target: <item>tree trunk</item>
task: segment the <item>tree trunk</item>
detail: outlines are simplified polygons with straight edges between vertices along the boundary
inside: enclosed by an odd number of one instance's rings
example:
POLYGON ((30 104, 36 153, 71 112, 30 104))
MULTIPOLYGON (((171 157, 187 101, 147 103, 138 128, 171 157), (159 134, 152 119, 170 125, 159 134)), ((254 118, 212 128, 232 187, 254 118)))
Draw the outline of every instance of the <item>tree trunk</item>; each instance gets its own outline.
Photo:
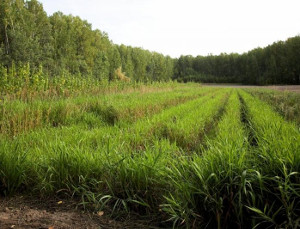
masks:
POLYGON ((9 41, 7 31, 7 25, 4 26, 5 40, 5 47, 6 53, 8 56, 10 52, 10 48, 9 41))

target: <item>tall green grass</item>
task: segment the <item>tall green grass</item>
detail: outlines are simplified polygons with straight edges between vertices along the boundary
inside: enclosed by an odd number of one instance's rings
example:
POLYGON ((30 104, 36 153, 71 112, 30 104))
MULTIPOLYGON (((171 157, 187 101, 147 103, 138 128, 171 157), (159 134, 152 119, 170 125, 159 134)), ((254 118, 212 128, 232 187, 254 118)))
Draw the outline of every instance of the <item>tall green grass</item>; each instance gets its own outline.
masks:
POLYGON ((295 124, 287 122, 268 105, 258 99, 253 97, 245 92, 241 92, 242 99, 244 100, 247 110, 250 129, 255 137, 257 146, 253 147, 252 156, 251 156, 255 163, 253 166, 251 193, 254 192, 253 197, 248 201, 247 206, 250 210, 254 212, 257 219, 255 225, 265 227, 296 228, 299 226, 300 216, 299 208, 300 198, 299 200, 300 186, 299 184, 300 178, 299 174, 300 170, 300 135, 299 130, 295 124))
POLYGON ((196 154, 180 157, 169 169, 169 174, 172 191, 166 196, 166 203, 161 205, 163 210, 168 213, 175 227, 182 225, 188 228, 237 228, 241 227, 252 228, 297 228, 299 224, 299 160, 300 148, 299 131, 294 124, 286 122, 266 104, 240 90, 241 100, 235 91, 229 100, 224 115, 218 125, 216 137, 207 140, 207 150, 202 155, 196 154), (253 136, 257 142, 253 145, 252 140, 253 136))
POLYGON ((205 91, 197 88, 180 88, 180 87, 166 93, 162 91, 156 91, 144 93, 139 92, 110 94, 111 95, 85 96, 79 96, 75 98, 59 98, 47 100, 42 100, 38 99, 33 101, 26 102, 17 100, 0 103, 0 134, 15 136, 23 132, 29 131, 46 126, 51 126, 55 127, 67 125, 82 125, 88 128, 92 128, 106 125, 113 125, 117 123, 121 123, 133 122, 145 116, 150 116, 165 108, 179 104, 195 98, 205 91))
MULTIPOLYGON (((159 114, 152 116, 152 114, 163 110, 162 114, 166 112, 172 114, 180 107, 181 116, 186 112, 184 108, 196 106, 199 98, 192 100, 197 96, 203 96, 204 101, 207 93, 212 93, 212 89, 191 88, 190 90, 182 89, 176 89, 167 93, 155 92, 140 94, 135 93, 122 95, 116 94, 111 98, 102 98, 104 104, 110 100, 115 102, 114 107, 120 110, 148 109, 150 103, 151 110, 147 111, 138 122, 131 121, 124 116, 113 125, 102 124, 92 129, 78 122, 70 122, 67 126, 68 115, 65 116, 58 112, 56 117, 66 123, 59 128, 55 125, 45 125, 40 128, 30 132, 16 135, 12 138, 3 138, 0 144, 0 152, 5 160, 4 164, 9 166, 10 155, 19 155, 13 151, 17 147, 20 152, 27 152, 21 164, 12 164, 8 167, 1 167, 1 192, 8 194, 25 191, 30 191, 39 195, 51 195, 57 192, 64 195, 81 197, 85 206, 90 199, 100 207, 104 196, 106 201, 123 209, 130 205, 134 208, 140 205, 149 210, 150 206, 158 208, 158 200, 162 200, 163 186, 167 183, 160 180, 165 167, 173 153, 181 153, 179 148, 167 140, 163 141, 152 136, 151 140, 143 142, 142 148, 136 148, 132 144, 137 137, 131 133, 137 133, 142 125, 147 130, 152 128, 154 122, 148 120, 158 120, 164 116, 159 114), (12 173, 17 166, 22 176, 12 173), (182 103, 177 107, 173 107, 177 103, 182 103), (8 185, 8 181, 14 184, 8 185)), ((74 106, 78 104, 84 104, 88 100, 96 101, 91 98, 83 99, 79 98, 76 102, 71 103, 63 100, 63 104, 74 106)), ((80 110, 73 109, 74 115, 80 114, 80 110)), ((102 115, 102 109, 92 111, 102 115)))
POLYGON ((241 201, 243 190, 245 183, 245 171, 247 167, 247 162, 246 158, 248 146, 245 130, 240 118, 240 111, 241 107, 236 91, 230 97, 225 109, 225 113, 218 124, 215 138, 207 140, 207 150, 200 155, 194 154, 188 157, 184 156, 179 158, 178 162, 174 163, 169 170, 172 187, 170 194, 166 196, 167 204, 163 204, 163 209, 173 217, 169 218, 178 226, 184 222, 188 228, 193 227, 225 228, 230 225, 234 227, 241 224, 243 220, 243 211, 241 201))
POLYGON ((166 220, 166 226, 193 228, 296 228, 299 223, 299 197, 300 189, 299 174, 300 134, 295 124, 286 121, 267 104, 239 89, 224 89, 204 88, 193 85, 185 85, 172 88, 165 86, 158 90, 126 91, 104 95, 71 96, 66 98, 58 97, 47 100, 20 101, 14 100, 2 103, 1 128, 5 127, 0 139, 0 195, 12 195, 20 193, 41 197, 57 196, 67 198, 75 198, 80 206, 95 210, 105 209, 116 214, 135 212, 143 215, 156 217, 157 221, 166 220), (25 127, 30 121, 39 123, 35 128, 25 127), (11 132, 10 122, 15 123, 19 131, 11 132))
POLYGON ((266 102, 273 107, 274 107, 274 110, 278 111, 285 119, 289 121, 293 121, 300 125, 300 94, 292 92, 284 91, 284 92, 267 89, 255 89, 251 88, 253 89, 245 89, 247 92, 253 95, 266 102))
POLYGON ((168 138, 171 142, 175 142, 177 146, 181 147, 183 149, 188 152, 193 151, 200 151, 204 138, 205 133, 207 133, 213 125, 219 115, 221 115, 223 109, 227 101, 228 95, 228 91, 224 90, 224 91, 214 94, 209 98, 205 99, 204 101, 197 104, 194 110, 190 111, 184 110, 185 115, 181 117, 173 116, 171 120, 167 122, 161 123, 154 132, 155 136, 168 138))
MULTIPOLYGON (((212 101, 221 103, 221 97, 227 94, 221 91, 214 91, 209 88, 204 90, 202 95, 198 98, 168 109, 166 109, 149 119, 137 121, 134 126, 135 127, 128 131, 128 133, 130 136, 130 141, 133 146, 137 149, 141 147, 145 144, 151 143, 153 140, 160 139, 167 139, 172 142, 174 142, 179 146, 180 139, 182 140, 184 136, 180 133, 185 130, 183 124, 184 118, 187 123, 190 123, 189 119, 185 119, 187 114, 193 114, 199 112, 199 111, 205 113, 205 110, 201 111, 205 104, 212 101), (168 127, 168 125, 176 124, 181 123, 180 130, 176 130, 168 127), (217 99, 213 99, 213 97, 219 95, 217 99)), ((206 123, 204 118, 201 123, 198 129, 194 131, 194 134, 197 135, 201 134, 202 132, 200 127, 204 128, 204 124, 206 123)), ((185 138, 191 137, 191 126, 189 127, 190 135, 185 138)), ((217 113, 218 107, 215 107, 215 113, 217 113)), ((197 123, 194 116, 193 122, 197 123)), ((210 107, 210 112, 214 113, 210 107)))

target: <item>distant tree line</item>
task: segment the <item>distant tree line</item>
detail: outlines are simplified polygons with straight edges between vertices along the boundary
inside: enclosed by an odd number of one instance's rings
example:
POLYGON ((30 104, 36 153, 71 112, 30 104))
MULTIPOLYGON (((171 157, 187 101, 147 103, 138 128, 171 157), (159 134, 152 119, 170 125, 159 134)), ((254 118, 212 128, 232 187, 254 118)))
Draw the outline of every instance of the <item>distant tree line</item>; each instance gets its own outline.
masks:
POLYGON ((174 68, 174 79, 185 82, 190 81, 213 83, 235 83, 261 85, 266 84, 300 84, 300 36, 296 36, 284 42, 282 41, 274 43, 264 48, 258 48, 241 55, 237 54, 227 54, 203 56, 191 57, 193 56, 181 56, 177 61, 174 68))
POLYGON ((42 68, 43 73, 51 77, 60 77, 67 74, 82 77, 92 77, 96 79, 111 81, 117 78, 116 72, 122 73, 134 81, 164 81, 172 79, 185 82, 189 81, 219 83, 269 84, 300 84, 300 36, 291 38, 284 42, 277 42, 265 48, 258 48, 244 54, 223 54, 216 56, 182 56, 176 59, 155 52, 123 45, 117 45, 110 41, 107 34, 99 30, 93 30, 91 24, 77 17, 58 12, 48 17, 41 3, 36 0, 0 0, 0 67, 9 69, 13 66, 30 66, 30 71, 37 72, 42 68))
POLYGON ((43 71, 52 77, 59 76, 66 73, 83 77, 88 76, 92 76, 101 80, 112 80, 116 77, 115 73, 117 69, 122 69, 126 76, 136 81, 153 81, 158 80, 163 81, 172 79, 173 74, 174 64, 174 60, 168 56, 138 48, 134 48, 129 46, 113 44, 109 39, 106 33, 96 30, 92 30, 91 24, 86 21, 76 17, 58 12, 48 17, 41 4, 36 0, 27 1, 21 0, 0 0, 0 65, 10 68, 12 64, 19 65, 26 65, 30 63, 31 69, 38 69, 43 65, 43 71))

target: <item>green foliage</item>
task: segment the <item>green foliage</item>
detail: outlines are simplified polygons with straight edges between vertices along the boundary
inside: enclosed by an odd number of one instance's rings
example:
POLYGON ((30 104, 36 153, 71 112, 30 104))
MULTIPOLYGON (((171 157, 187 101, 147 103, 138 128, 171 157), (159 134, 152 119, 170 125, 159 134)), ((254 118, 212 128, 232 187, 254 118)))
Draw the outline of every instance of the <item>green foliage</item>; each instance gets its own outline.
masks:
POLYGON ((269 89, 264 90, 260 89, 260 90, 252 88, 253 89, 247 89, 246 91, 266 102, 274 107, 274 109, 280 113, 286 119, 290 121, 295 121, 299 126, 300 124, 300 103, 299 105, 300 98, 300 94, 284 91, 286 92, 282 92, 274 90, 267 90, 269 89))
POLYGON ((247 116, 251 130, 256 139, 256 146, 252 157, 256 164, 253 168, 256 170, 252 175, 253 183, 250 192, 257 190, 257 195, 246 202, 249 209, 259 216, 256 225, 275 227, 296 228, 299 221, 299 210, 297 206, 300 200, 298 195, 299 189, 298 180, 299 182, 300 154, 300 136, 298 128, 292 123, 285 122, 281 116, 273 111, 271 107, 258 99, 251 96, 245 92, 241 92, 242 98, 244 100, 248 115, 247 116))
POLYGON ((137 212, 146 215, 160 215, 158 221, 170 220, 174 227, 201 228, 246 228, 261 227, 296 228, 299 221, 299 210, 300 134, 295 124, 287 122, 268 105, 240 89, 227 89, 203 87, 196 84, 180 84, 171 82, 167 83, 112 85, 96 86, 104 91, 91 90, 80 93, 75 90, 63 95, 59 94, 48 96, 44 94, 24 100, 4 97, 0 105, 0 193, 6 195, 30 193, 39 197, 58 195, 67 198, 74 197, 83 207, 95 210, 110 209, 113 214, 137 212))
POLYGON ((217 132, 215 138, 207 140, 207 149, 202 155, 194 154, 190 157, 182 157, 178 163, 174 163, 170 171, 170 177, 174 186, 172 191, 166 198, 167 204, 163 205, 165 211, 169 212, 175 222, 186 222, 189 228, 193 222, 195 227, 206 226, 210 228, 223 228, 238 225, 242 225, 244 219, 243 212, 243 207, 241 201, 245 183, 245 171, 248 165, 246 158, 247 148, 246 134, 241 121, 240 116, 241 107, 236 91, 230 97, 225 109, 224 115, 218 124, 217 132))
POLYGON ((217 56, 211 55, 205 57, 201 56, 194 57, 190 56, 181 56, 176 62, 174 69, 174 79, 185 82, 189 81, 209 83, 237 83, 257 85, 274 84, 300 84, 300 72, 299 65, 300 36, 295 36, 297 37, 290 38, 284 42, 277 42, 264 48, 258 48, 243 54, 222 54, 217 56))
POLYGON ((123 45, 119 46, 112 43, 106 34, 98 30, 92 30, 92 26, 88 22, 76 17, 58 12, 48 18, 43 8, 42 4, 35 0, 28 1, 20 0, 15 1, 11 0, 3 0, 0 5, 0 65, 4 66, 9 69, 14 67, 13 61, 19 67, 29 63, 32 69, 38 69, 41 65, 45 74, 50 77, 61 77, 62 75, 69 74, 79 76, 83 78, 92 77, 101 81, 115 80, 115 71, 121 66, 128 77, 135 81, 168 81, 173 75, 173 61, 171 58, 139 48, 128 47, 123 45))
POLYGON ((105 33, 92 29, 89 23, 71 15, 65 15, 59 12, 47 17, 41 4, 35 0, 2 0, 0 6, 0 195, 6 195, 31 193, 38 196, 57 195, 79 198, 82 206, 96 209, 109 208, 115 213, 122 211, 161 215, 160 219, 172 221, 174 227, 201 228, 251 228, 255 227, 294 228, 299 227, 300 157, 300 139, 299 128, 294 122, 299 123, 299 96, 288 93, 248 90, 252 95, 239 89, 204 88, 197 84, 181 84, 168 81, 172 78, 182 81, 227 82, 254 84, 285 83, 299 84, 299 37, 289 39, 285 42, 278 42, 263 49, 256 49, 242 55, 235 54, 203 57, 183 56, 176 60, 158 53, 128 46, 113 44, 105 33), (267 101, 272 107, 259 99, 267 101), (285 121, 281 115, 291 122, 285 121))
POLYGON ((28 1, 20 0, 3 0, 0 5, 0 65, 10 69, 15 62, 18 67, 29 63, 33 70, 43 66, 44 74, 50 77, 60 77, 65 74, 75 75, 84 78, 92 77, 102 81, 115 81, 115 70, 121 67, 127 76, 133 81, 145 82, 158 81, 167 81, 171 79, 175 79, 181 82, 196 81, 194 82, 217 83, 270 84, 300 84, 299 58, 300 40, 299 36, 291 38, 284 42, 278 42, 263 48, 258 48, 241 55, 235 54, 223 54, 216 56, 181 56, 178 60, 158 53, 123 45, 117 45, 112 43, 106 33, 97 30, 93 30, 91 24, 81 18, 57 12, 48 17, 43 8, 42 4, 35 0, 28 1))

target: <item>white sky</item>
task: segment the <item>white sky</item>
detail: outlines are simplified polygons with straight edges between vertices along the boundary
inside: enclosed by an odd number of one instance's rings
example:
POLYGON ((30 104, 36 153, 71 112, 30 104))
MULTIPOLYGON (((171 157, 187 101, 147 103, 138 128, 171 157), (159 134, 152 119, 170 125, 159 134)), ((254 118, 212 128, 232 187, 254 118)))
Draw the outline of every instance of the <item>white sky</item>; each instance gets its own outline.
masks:
POLYGON ((178 57, 182 55, 201 55, 237 52, 242 53, 258 47, 264 47, 276 41, 286 39, 300 34, 300 0, 180 0, 65 0, 39 0, 43 5, 46 12, 50 15, 57 11, 78 16, 92 24, 93 29, 99 29, 108 33, 110 39, 117 44, 123 44, 159 52, 172 57, 178 57))

